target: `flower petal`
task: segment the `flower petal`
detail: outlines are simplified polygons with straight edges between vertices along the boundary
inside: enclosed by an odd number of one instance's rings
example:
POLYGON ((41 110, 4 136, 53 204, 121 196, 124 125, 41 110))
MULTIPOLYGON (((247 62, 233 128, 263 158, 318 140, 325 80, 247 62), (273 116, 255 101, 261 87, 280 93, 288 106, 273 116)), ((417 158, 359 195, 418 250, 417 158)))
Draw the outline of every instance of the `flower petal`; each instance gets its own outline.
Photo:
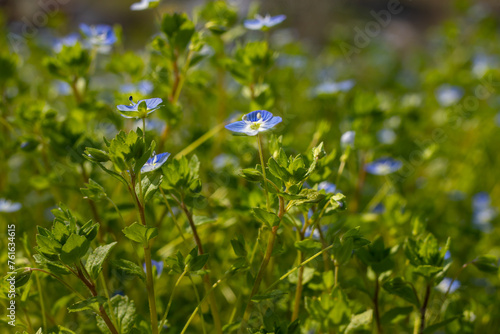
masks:
POLYGON ((148 109, 152 109, 158 107, 161 102, 162 104, 163 100, 160 98, 152 98, 150 99, 146 99, 144 100, 146 103, 148 109))
POLYGON ((136 104, 132 105, 117 105, 117 109, 121 111, 138 111, 137 107, 138 105, 139 104, 136 104))
POLYGON ((254 30, 258 30, 262 29, 263 25, 261 20, 255 19, 249 19, 244 21, 244 25, 247 29, 254 30))
POLYGON ((281 23, 282 22, 286 19, 286 15, 276 15, 278 16, 271 17, 269 21, 269 25, 267 26, 271 27, 281 23))
POLYGON ((276 125, 282 122, 282 118, 278 116, 274 116, 269 120, 265 122, 263 122, 259 129, 259 130, 263 131, 268 130, 272 128, 276 125))
POLYGON ((248 131, 248 125, 246 122, 242 121, 236 121, 238 122, 231 123, 226 125, 225 128, 231 131, 235 132, 239 132, 246 133, 244 132, 248 131))

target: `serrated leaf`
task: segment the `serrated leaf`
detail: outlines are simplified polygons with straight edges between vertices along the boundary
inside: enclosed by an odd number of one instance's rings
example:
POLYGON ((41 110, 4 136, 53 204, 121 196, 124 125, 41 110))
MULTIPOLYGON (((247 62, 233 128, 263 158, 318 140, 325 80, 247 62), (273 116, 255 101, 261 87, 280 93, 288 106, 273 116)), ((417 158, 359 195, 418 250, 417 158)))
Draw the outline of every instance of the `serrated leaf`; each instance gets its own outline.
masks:
POLYGON ((66 242, 62 248, 60 257, 62 262, 68 265, 72 264, 80 260, 86 253, 89 247, 90 243, 88 239, 84 236, 75 234, 71 234, 66 242))
POLYGON ((102 296, 96 296, 82 301, 80 301, 68 307, 68 312, 72 313, 74 312, 78 312, 82 311, 89 310, 96 312, 99 312, 99 306, 105 303, 106 302, 106 298, 102 296))
POLYGON ((158 232, 156 228, 150 228, 136 222, 131 225, 123 229, 123 232, 127 238, 131 240, 139 243, 144 244, 158 235, 158 232))
POLYGON ((259 208, 254 208, 253 210, 253 214, 255 218, 256 218, 262 223, 270 227, 279 225, 280 221, 279 217, 275 214, 259 208))
MULTIPOLYGON (((118 332, 122 334, 126 334, 130 333, 135 322, 137 317, 136 313, 136 309, 134 301, 129 300, 128 296, 116 295, 110 299, 111 305, 111 311, 109 306, 109 302, 104 303, 104 308, 107 313, 111 319, 117 319, 116 328, 118 332)), ((106 325, 102 319, 103 318, 97 317, 97 323, 99 328, 102 332, 107 334, 111 333, 106 325)))
POLYGON ((101 272, 103 263, 109 255, 111 250, 118 242, 114 242, 104 246, 100 246, 95 249, 92 254, 90 254, 86 262, 85 268, 92 278, 95 280, 101 272))
POLYGON ((115 261, 111 261, 111 265, 127 274, 139 277, 141 280, 145 282, 146 278, 143 268, 142 268, 138 265, 130 261, 122 259, 120 259, 115 261))
POLYGON ((418 298, 409 283, 404 281, 401 277, 397 277, 388 281, 383 284, 383 288, 388 292, 392 294, 396 295, 418 307, 420 307, 420 304, 418 298))

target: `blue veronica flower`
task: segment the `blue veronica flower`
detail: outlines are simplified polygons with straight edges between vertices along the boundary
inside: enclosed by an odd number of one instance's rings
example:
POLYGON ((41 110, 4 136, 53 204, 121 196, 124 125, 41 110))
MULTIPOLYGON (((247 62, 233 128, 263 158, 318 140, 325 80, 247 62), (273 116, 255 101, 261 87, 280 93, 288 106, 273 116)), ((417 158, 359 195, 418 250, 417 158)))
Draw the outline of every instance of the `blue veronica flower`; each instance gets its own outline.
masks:
POLYGON ((154 88, 154 87, 151 81, 147 80, 142 80, 137 84, 137 88, 139 92, 143 95, 147 95, 151 94, 154 88))
POLYGON ((58 39, 53 45, 53 50, 58 53, 61 51, 63 46, 74 46, 80 39, 80 35, 77 33, 72 33, 68 35, 58 39))
POLYGON ((444 278, 436 287, 440 292, 445 293, 448 291, 448 287, 449 289, 450 294, 451 293, 455 292, 459 287, 460 289, 461 283, 457 280, 453 281, 453 284, 451 278, 444 278), (450 285, 451 283, 451 287, 450 285))
POLYGON ((156 7, 159 3, 159 0, 142 0, 139 2, 135 3, 130 6, 130 9, 134 11, 139 11, 147 9, 156 7))
POLYGON ((444 260, 452 259, 451 258, 451 254, 449 250, 445 253, 444 260))
POLYGON ((149 159, 147 161, 141 169, 141 173, 147 173, 156 170, 162 166, 167 160, 170 155, 171 154, 166 152, 157 155, 153 152, 153 156, 149 159))
POLYGON ((325 82, 315 87, 314 90, 315 95, 322 95, 335 94, 339 92, 346 92, 350 90, 354 87, 355 81, 353 80, 344 80, 346 81, 336 82, 325 82))
POLYGON ((112 26, 102 24, 90 26, 86 24, 80 24, 80 29, 87 39, 91 46, 96 47, 98 51, 103 53, 107 53, 111 50, 111 46, 116 43, 117 39, 112 26))
POLYGON ((388 128, 386 128, 379 130, 377 133, 377 138, 380 143, 389 145, 393 144, 396 140, 397 135, 396 134, 393 130, 388 128))
POLYGON ((278 116, 273 116, 273 114, 268 111, 264 110, 257 110, 243 116, 242 121, 238 121, 227 125, 224 127, 229 130, 234 132, 243 133, 249 136, 254 136, 261 132, 269 130, 281 122, 282 122, 282 118, 278 116))
POLYGON ((20 210, 22 206, 21 203, 11 201, 6 199, 0 198, 0 212, 4 212, 8 213, 15 212, 20 210))
POLYGON ((67 96, 71 94, 71 87, 67 82, 59 80, 54 80, 54 82, 53 83, 58 94, 58 95, 63 96, 67 96))
POLYGON ((318 190, 325 190, 326 193, 335 193, 336 189, 336 185, 327 181, 323 181, 318 184, 318 190))
POLYGON ((436 91, 436 97, 439 103, 442 107, 447 107, 452 105, 456 103, 461 99, 464 94, 464 92, 462 88, 445 84, 446 85, 441 85, 436 91))
POLYGON ((137 86, 131 83, 127 83, 125 84, 120 85, 119 90, 119 92, 125 94, 129 94, 137 92, 137 86))
POLYGON ((118 105, 117 109, 121 111, 121 115, 126 118, 144 118, 148 115, 161 107, 160 103, 163 102, 161 98, 155 98, 140 100, 136 103, 133 100, 132 96, 128 99, 131 101, 130 105, 118 105))
POLYGON ((244 25, 247 29, 254 30, 267 30, 274 26, 278 25, 286 19, 285 15, 270 16, 268 13, 266 16, 262 16, 258 14, 257 13, 254 19, 248 19, 244 21, 244 25))
POLYGON ((473 196, 473 206, 474 210, 476 210, 485 209, 489 207, 491 203, 491 199, 489 194, 486 192, 479 192, 473 196))
POLYGON ((387 175, 394 172, 398 170, 402 167, 402 162, 389 157, 384 157, 366 165, 365 169, 368 173, 376 175, 387 175))
POLYGON ((378 203, 371 211, 373 213, 377 214, 381 214, 385 212, 385 207, 382 203, 378 203))
POLYGON ((343 133, 340 140, 342 148, 343 147, 350 146, 354 146, 355 135, 355 131, 348 131, 344 133, 343 133))
POLYGON ((125 292, 124 294, 123 290, 116 290, 112 292, 112 297, 117 295, 124 296, 125 296, 125 292))
MULTIPOLYGON (((164 262, 162 261, 158 261, 152 260, 151 259, 152 267, 156 268, 157 277, 160 277, 164 267, 164 262)), ((143 269, 146 273, 146 263, 143 263, 143 269)))

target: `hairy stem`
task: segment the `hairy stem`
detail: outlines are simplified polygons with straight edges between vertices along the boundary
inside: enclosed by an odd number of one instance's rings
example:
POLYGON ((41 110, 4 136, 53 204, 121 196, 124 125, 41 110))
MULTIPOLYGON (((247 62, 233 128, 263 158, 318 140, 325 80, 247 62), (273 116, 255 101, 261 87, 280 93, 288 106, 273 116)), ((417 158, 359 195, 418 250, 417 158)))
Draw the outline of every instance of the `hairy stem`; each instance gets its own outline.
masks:
POLYGON ((374 307, 375 318, 377 327, 377 332, 380 334, 382 333, 381 321, 380 319, 379 300, 379 295, 380 287, 378 274, 375 281, 375 291, 373 299, 374 307))
POLYGON ((167 307, 163 316, 159 324, 158 330, 161 331, 161 329, 166 322, 169 310, 170 309, 173 298, 174 293, 176 289, 176 288, 184 276, 185 276, 187 272, 186 268, 181 274, 174 285, 173 289, 172 289, 170 297, 168 302, 167 307))
POLYGON ((419 333, 423 334, 424 333, 425 325, 425 317, 428 304, 430 298, 431 290, 431 285, 429 284, 427 284, 426 289, 424 300, 420 311, 420 329, 419 333))

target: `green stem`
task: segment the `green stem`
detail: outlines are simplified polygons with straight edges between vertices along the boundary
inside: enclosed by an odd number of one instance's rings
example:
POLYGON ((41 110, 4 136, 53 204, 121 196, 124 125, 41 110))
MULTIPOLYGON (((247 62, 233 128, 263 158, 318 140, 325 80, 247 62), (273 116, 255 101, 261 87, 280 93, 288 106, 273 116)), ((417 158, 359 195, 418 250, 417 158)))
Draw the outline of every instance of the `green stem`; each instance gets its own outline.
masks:
POLYGON ((225 277, 225 276, 215 282, 206 293, 205 295, 198 304, 186 323, 183 329, 180 334, 185 334, 188 327, 201 306, 210 295, 212 295, 213 290, 222 282, 225 277))
POLYGON ((146 285, 148 294, 148 298, 150 311, 150 315, 152 331, 153 334, 158 334, 158 320, 156 308, 155 296, 153 276, 152 269, 152 264, 150 244, 148 242, 148 245, 144 247, 144 257, 145 257, 147 280, 146 285))
POLYGON ((173 296, 177 286, 178 286, 183 277, 185 276, 187 272, 187 268, 186 267, 177 280, 172 290, 167 306, 166 310, 159 324, 158 329, 160 332, 161 330, 161 329, 166 322, 169 310, 170 309, 173 298, 173 296))
POLYGON ((67 288, 74 293, 82 300, 86 300, 86 298, 81 295, 81 294, 68 284, 57 276, 49 272, 42 269, 36 268, 29 268, 30 271, 36 271, 44 273, 56 279, 57 280, 67 288))
POLYGON ((382 334, 382 329, 380 316, 379 301, 379 293, 380 289, 379 278, 377 274, 375 282, 375 291, 373 300, 375 317, 377 329, 378 334, 382 334))
POLYGON ((226 123, 222 123, 217 125, 199 138, 178 153, 176 155, 174 158, 179 158, 186 155, 190 153, 205 142, 223 129, 226 123))
MULTIPOLYGON (((191 276, 187 276, 190 280, 194 291, 197 303, 199 304, 201 300, 197 289, 195 284, 194 281, 191 276)), ((199 310, 201 323, 203 333, 206 334, 205 323, 202 310, 201 309, 199 310)))
POLYGON ((42 314, 42 318, 43 330, 48 330, 47 323, 46 315, 45 311, 45 307, 43 295, 43 290, 42 290, 40 281, 38 275, 35 275, 36 285, 37 283, 37 288, 39 292, 39 298, 40 306, 42 314))
POLYGON ((119 325, 117 320, 116 315, 113 310, 112 306, 111 299, 109 292, 104 275, 103 271, 101 271, 100 275, 99 273, 99 278, 103 287, 105 294, 106 297, 108 301, 108 306, 112 317, 112 321, 115 326, 119 325))
MULTIPOLYGON (((265 255, 263 259, 258 272, 247 304, 245 310, 241 324, 240 331, 244 332, 248 321, 250 317, 253 306, 252 298, 258 291, 265 272, 265 270, 270 260, 276 239, 277 233, 279 226, 273 226, 271 232, 268 242, 265 255)), ((282 219, 285 213, 284 199, 280 195, 279 200, 280 205, 278 217, 282 219)))
POLYGON ((259 133, 257 136, 258 145, 260 158, 262 168, 262 172, 263 174, 266 198, 266 207, 268 212, 270 212, 270 205, 268 187, 266 173, 266 168, 263 155, 262 135, 259 133))
POLYGON ((145 145, 146 142, 146 137, 145 139, 146 131, 145 117, 142 118, 143 130, 143 141, 145 145))
POLYGON ((120 211, 117 206, 112 199, 107 196, 106 195, 106 199, 111 203, 115 210, 118 214, 123 224, 124 225, 125 225, 125 221, 120 211))
POLYGON ((426 290, 424 299, 423 304, 420 311, 421 312, 420 317, 420 329, 419 333, 422 334, 424 333, 425 327, 425 317, 428 304, 430 298, 431 290, 431 285, 429 284, 426 285, 426 290))
POLYGON ((178 222, 174 214, 163 190, 160 185, 159 189, 166 204, 166 205, 174 223, 176 226, 184 242, 186 242, 186 239, 178 222))

